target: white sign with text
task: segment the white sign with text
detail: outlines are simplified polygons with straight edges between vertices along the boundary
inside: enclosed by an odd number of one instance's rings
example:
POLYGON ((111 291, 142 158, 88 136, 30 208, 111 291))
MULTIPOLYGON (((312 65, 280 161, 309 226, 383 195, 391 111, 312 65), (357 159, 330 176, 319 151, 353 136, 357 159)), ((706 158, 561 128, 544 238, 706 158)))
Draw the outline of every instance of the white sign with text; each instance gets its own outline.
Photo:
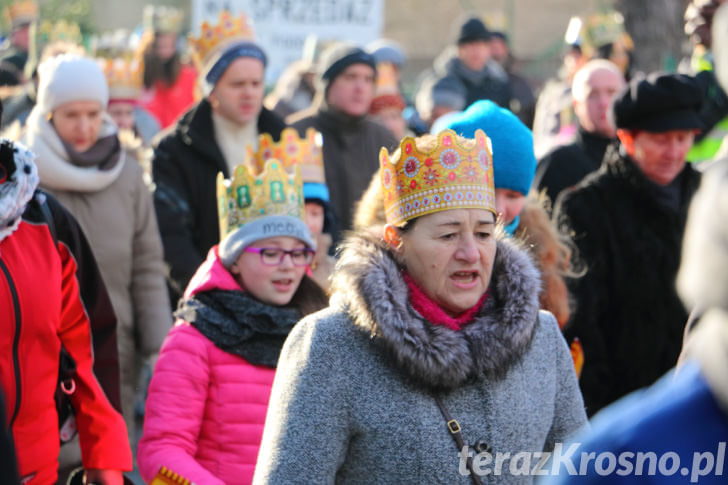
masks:
POLYGON ((301 58, 304 41, 312 34, 322 41, 337 40, 349 41, 361 46, 379 38, 381 34, 383 19, 383 0, 192 0, 191 31, 194 35, 199 35, 201 23, 205 20, 216 25, 220 10, 227 9, 235 15, 246 13, 252 20, 257 42, 263 47, 268 58, 266 77, 266 84, 274 84, 281 73, 290 63, 301 58))

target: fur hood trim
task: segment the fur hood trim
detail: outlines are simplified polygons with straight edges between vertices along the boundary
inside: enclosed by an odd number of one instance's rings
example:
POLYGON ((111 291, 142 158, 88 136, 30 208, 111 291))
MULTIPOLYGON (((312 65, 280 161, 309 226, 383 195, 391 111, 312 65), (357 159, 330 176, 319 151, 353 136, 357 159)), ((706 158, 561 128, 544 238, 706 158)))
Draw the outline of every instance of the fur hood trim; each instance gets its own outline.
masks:
POLYGON ((538 316, 540 283, 538 273, 528 255, 507 240, 499 240, 490 283, 490 295, 472 323, 457 331, 431 324, 415 311, 410 304, 408 290, 399 266, 381 240, 363 235, 354 235, 344 244, 333 280, 332 306, 338 306, 349 315, 354 324, 378 341, 401 369, 419 385, 435 390, 448 390, 456 388, 470 379, 484 375, 490 378, 499 378, 525 353, 533 336, 538 316))

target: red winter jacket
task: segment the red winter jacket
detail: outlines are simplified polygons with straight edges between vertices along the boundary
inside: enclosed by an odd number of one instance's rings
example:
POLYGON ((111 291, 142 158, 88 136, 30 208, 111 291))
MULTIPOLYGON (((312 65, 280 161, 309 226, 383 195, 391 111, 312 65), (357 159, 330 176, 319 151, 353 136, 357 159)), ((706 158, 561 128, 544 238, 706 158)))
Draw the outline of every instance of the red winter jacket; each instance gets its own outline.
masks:
POLYGON ((130 470, 133 464, 123 419, 111 404, 94 373, 94 350, 103 357, 104 371, 113 376, 115 370, 118 389, 118 367, 113 366, 116 355, 113 314, 103 315, 111 308, 86 242, 78 226, 56 202, 50 204, 58 246, 43 216, 36 196, 29 205, 17 230, 0 242, 0 385, 6 399, 6 423, 14 439, 20 476, 31 484, 46 484, 55 482, 58 467, 59 437, 54 395, 58 378, 61 342, 77 364, 76 389, 71 398, 75 410, 84 468, 130 470), (94 347, 93 351, 89 313, 106 323, 106 327, 94 328, 94 347), (87 285, 82 303, 79 278, 87 285), (97 285, 88 286, 95 279, 97 285))

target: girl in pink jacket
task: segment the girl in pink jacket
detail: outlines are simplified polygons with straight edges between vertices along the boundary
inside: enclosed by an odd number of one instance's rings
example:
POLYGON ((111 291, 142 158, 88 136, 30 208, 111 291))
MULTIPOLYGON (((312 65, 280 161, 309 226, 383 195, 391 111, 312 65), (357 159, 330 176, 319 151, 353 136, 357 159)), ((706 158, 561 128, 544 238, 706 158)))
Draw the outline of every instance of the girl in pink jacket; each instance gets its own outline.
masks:
POLYGON ((306 314, 327 306, 326 294, 304 274, 314 255, 314 243, 302 218, 303 208, 301 181, 298 171, 289 177, 276 160, 269 160, 261 176, 252 177, 243 166, 236 167, 232 183, 218 179, 218 193, 222 242, 213 247, 189 284, 176 312, 177 322, 163 344, 149 389, 143 435, 139 443, 138 462, 142 477, 149 482, 163 466, 199 485, 251 483, 254 471, 276 365, 283 342, 295 323, 306 314))

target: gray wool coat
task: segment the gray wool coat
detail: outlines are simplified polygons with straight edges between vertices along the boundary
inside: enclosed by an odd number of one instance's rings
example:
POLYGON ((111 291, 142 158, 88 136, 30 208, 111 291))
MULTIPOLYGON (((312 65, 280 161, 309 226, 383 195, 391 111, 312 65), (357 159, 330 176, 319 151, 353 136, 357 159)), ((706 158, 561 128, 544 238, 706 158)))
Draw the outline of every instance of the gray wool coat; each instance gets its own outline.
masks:
MULTIPOLYGON (((409 305, 407 286, 392 255, 375 241, 353 236, 343 250, 334 279, 332 306, 301 321, 288 337, 278 365, 254 480, 254 484, 395 483, 472 483, 453 440, 433 396, 438 394, 461 427, 467 445, 483 441, 496 453, 540 452, 551 449, 587 423, 570 353, 552 315, 538 310, 539 275, 527 255, 509 242, 498 241, 488 299, 474 321, 458 332, 428 323, 409 305)), ((532 476, 510 476, 510 463, 506 458, 497 477, 494 460, 484 483, 532 483, 532 476)), ((531 469, 539 459, 534 455, 531 469)))

